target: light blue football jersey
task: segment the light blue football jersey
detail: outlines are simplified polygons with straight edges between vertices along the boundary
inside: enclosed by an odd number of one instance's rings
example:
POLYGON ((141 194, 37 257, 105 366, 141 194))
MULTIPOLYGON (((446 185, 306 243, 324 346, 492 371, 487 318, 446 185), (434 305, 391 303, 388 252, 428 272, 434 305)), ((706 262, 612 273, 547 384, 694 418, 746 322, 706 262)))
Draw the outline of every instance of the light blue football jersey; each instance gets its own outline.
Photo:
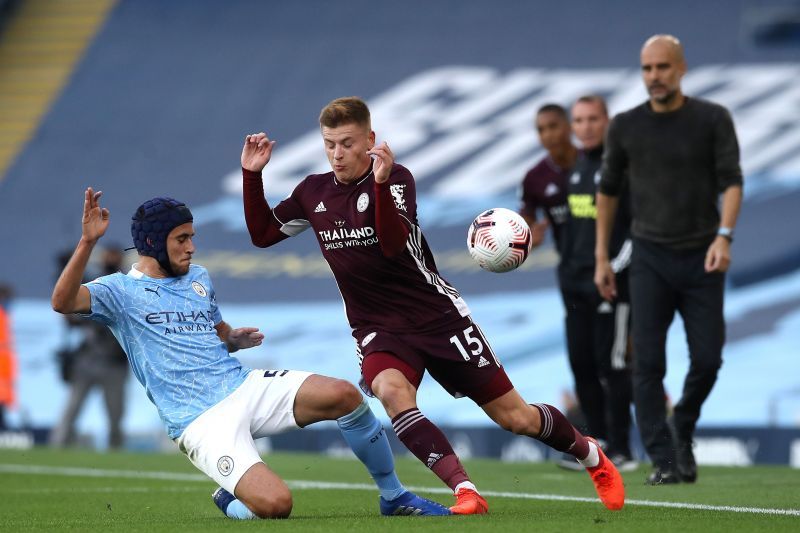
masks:
POLYGON ((109 327, 127 354, 134 374, 157 409, 170 437, 177 438, 189 424, 203 412, 229 395, 244 381, 251 369, 244 367, 237 358, 230 356, 225 345, 218 337, 214 326, 222 321, 208 272, 202 266, 192 265, 185 276, 159 279, 148 277, 133 267, 128 274, 117 273, 101 277, 85 285, 91 293, 91 312, 85 316, 105 324, 109 327))

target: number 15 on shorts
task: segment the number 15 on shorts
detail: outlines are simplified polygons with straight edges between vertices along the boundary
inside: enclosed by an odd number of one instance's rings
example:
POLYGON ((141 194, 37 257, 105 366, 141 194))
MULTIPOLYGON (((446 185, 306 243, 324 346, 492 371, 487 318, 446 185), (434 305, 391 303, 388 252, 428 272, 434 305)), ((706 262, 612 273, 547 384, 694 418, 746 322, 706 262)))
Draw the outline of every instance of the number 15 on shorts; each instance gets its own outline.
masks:
POLYGON ((484 346, 480 339, 480 338, 473 336, 475 326, 470 326, 462 331, 465 342, 462 341, 458 334, 450 337, 449 341, 456 346, 459 352, 466 361, 471 361, 470 352, 474 357, 479 355, 484 351, 484 346), (467 348, 469 348, 469 354, 467 348))

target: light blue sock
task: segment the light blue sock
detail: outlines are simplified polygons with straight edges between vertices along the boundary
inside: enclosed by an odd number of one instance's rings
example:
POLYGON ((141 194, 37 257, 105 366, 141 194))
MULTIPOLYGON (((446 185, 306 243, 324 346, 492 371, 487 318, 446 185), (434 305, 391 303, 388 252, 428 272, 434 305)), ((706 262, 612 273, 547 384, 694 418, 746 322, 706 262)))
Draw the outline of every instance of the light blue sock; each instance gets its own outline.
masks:
POLYGON ((255 519, 259 518, 251 511, 238 499, 234 499, 227 505, 226 514, 229 518, 245 520, 255 519))
POLYGON ((390 501, 396 499, 406 491, 396 474, 393 457, 387 436, 382 426, 364 400, 354 411, 338 419, 337 422, 343 436, 353 451, 366 467, 377 485, 383 498, 390 501))

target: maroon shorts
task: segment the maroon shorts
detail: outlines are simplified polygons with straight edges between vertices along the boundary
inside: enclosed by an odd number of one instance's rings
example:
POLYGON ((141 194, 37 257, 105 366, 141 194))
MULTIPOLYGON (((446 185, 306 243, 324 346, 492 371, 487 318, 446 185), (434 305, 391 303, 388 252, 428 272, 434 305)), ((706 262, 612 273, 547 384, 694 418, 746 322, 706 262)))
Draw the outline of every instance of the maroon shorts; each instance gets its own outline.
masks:
POLYGON ((417 389, 426 371, 454 397, 469 397, 480 406, 509 392, 513 386, 480 329, 468 316, 448 328, 433 332, 397 334, 374 328, 367 328, 354 332, 361 361, 361 369, 366 392, 371 395, 371 385, 377 374, 388 368, 394 368, 402 372, 417 389))

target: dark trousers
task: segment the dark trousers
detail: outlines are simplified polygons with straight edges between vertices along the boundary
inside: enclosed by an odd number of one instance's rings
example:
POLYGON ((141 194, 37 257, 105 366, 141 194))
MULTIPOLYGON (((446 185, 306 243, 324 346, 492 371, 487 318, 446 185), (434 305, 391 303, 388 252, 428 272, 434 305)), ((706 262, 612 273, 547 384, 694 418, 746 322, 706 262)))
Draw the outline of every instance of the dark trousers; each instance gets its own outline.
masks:
POLYGON ((121 364, 109 364, 97 366, 96 362, 89 362, 78 360, 76 365, 70 386, 70 395, 60 423, 54 428, 50 436, 51 444, 58 447, 74 445, 76 436, 75 425, 85 401, 92 389, 97 386, 102 388, 109 424, 109 437, 108 444, 109 448, 118 449, 124 445, 124 437, 122 432, 121 423, 124 411, 125 384, 127 379, 128 369, 127 365, 121 364))
POLYGON ((691 440, 703 404, 715 383, 721 363, 725 332, 723 309, 724 273, 705 273, 704 264, 707 247, 677 251, 649 241, 635 239, 630 276, 634 365, 634 398, 637 422, 644 446, 654 464, 662 469, 671 469, 675 459, 672 436, 666 420, 666 397, 663 381, 666 371, 666 335, 677 309, 683 320, 689 349, 690 365, 680 400, 674 405, 673 414, 676 437, 680 440, 691 440))
POLYGON ((603 301, 595 289, 576 291, 561 289, 566 312, 565 323, 569 360, 575 381, 576 394, 587 423, 589 434, 607 441, 609 453, 622 453, 630 455, 629 438, 631 420, 630 407, 632 399, 631 375, 626 362, 629 314, 630 305, 626 302, 616 302, 612 304, 603 301))

